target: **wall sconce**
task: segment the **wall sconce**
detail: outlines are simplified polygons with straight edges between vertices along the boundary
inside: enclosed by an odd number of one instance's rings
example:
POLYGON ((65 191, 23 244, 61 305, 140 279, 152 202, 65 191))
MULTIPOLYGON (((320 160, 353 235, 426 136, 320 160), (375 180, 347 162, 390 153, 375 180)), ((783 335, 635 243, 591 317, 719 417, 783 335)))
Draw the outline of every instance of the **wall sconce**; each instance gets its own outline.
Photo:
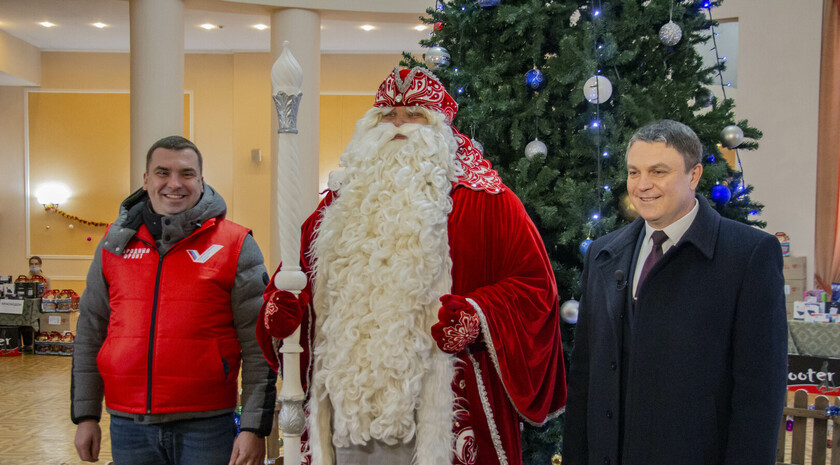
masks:
POLYGON ((56 182, 41 184, 35 191, 35 195, 39 203, 45 206, 56 206, 67 201, 72 194, 69 188, 65 184, 56 182))

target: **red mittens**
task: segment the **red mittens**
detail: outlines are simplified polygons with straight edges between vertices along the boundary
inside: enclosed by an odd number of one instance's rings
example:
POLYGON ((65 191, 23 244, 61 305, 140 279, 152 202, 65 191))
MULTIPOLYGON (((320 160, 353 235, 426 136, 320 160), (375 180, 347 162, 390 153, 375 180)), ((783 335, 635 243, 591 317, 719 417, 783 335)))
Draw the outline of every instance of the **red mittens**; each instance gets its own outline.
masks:
POLYGON ((263 324, 268 334, 275 338, 282 339, 287 337, 292 334, 297 327, 300 326, 304 312, 308 304, 308 299, 305 293, 301 293, 298 299, 293 293, 283 290, 275 290, 265 301, 263 305, 264 317, 263 324))
POLYGON ((478 338, 480 331, 480 323, 479 318, 474 308, 464 297, 447 294, 440 298, 442 305, 438 313, 439 322, 435 323, 431 329, 431 334, 440 349, 447 353, 454 354, 459 352, 478 338))

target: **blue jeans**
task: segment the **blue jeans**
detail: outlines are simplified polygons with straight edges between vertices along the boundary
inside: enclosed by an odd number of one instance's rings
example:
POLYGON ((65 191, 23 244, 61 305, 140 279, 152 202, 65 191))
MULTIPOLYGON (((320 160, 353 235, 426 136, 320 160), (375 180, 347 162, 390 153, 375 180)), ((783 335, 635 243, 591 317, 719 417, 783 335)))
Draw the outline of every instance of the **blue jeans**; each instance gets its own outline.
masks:
POLYGON ((230 459, 236 432, 233 413, 207 418, 148 425, 135 423, 133 420, 111 415, 110 429, 113 461, 115 465, 227 465, 230 459))

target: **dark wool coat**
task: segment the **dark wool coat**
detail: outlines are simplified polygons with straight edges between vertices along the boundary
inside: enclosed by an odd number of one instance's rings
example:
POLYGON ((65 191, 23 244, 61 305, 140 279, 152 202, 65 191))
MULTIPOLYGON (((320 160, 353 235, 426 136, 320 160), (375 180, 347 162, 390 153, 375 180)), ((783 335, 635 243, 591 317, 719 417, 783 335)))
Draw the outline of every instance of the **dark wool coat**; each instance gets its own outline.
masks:
POLYGON ((583 293, 570 369, 563 452, 563 465, 602 464, 643 465, 772 464, 785 395, 787 367, 787 330, 780 245, 773 235, 722 217, 700 196, 697 217, 677 244, 667 251, 638 289, 638 301, 632 302, 632 279, 645 224, 642 218, 593 242, 588 251, 582 277, 583 293))

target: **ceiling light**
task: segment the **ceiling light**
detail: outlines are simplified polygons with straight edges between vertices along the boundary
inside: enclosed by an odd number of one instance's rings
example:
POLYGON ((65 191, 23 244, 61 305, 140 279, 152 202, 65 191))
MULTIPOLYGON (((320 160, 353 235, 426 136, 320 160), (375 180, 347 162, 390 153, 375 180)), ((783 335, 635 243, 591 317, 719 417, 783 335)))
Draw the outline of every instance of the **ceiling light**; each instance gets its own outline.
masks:
POLYGON ((367 24, 360 26, 361 29, 368 32, 376 28, 375 27, 375 26, 367 24))
POLYGON ((414 29, 417 31, 423 31, 427 29, 429 27, 426 25, 418 25, 413 28, 414 29))
POLYGON ((218 28, 219 26, 213 24, 207 23, 198 26, 206 30, 210 30, 218 28))
POLYGON ((37 24, 47 28, 50 28, 55 26, 55 24, 48 21, 44 21, 37 24))
POLYGON ((93 26, 100 29, 107 27, 108 25, 104 23, 100 22, 95 22, 97 23, 92 23, 92 27, 93 26))
POLYGON ((269 28, 270 27, 264 24, 257 24, 252 26, 254 28, 261 31, 265 30, 269 28))

